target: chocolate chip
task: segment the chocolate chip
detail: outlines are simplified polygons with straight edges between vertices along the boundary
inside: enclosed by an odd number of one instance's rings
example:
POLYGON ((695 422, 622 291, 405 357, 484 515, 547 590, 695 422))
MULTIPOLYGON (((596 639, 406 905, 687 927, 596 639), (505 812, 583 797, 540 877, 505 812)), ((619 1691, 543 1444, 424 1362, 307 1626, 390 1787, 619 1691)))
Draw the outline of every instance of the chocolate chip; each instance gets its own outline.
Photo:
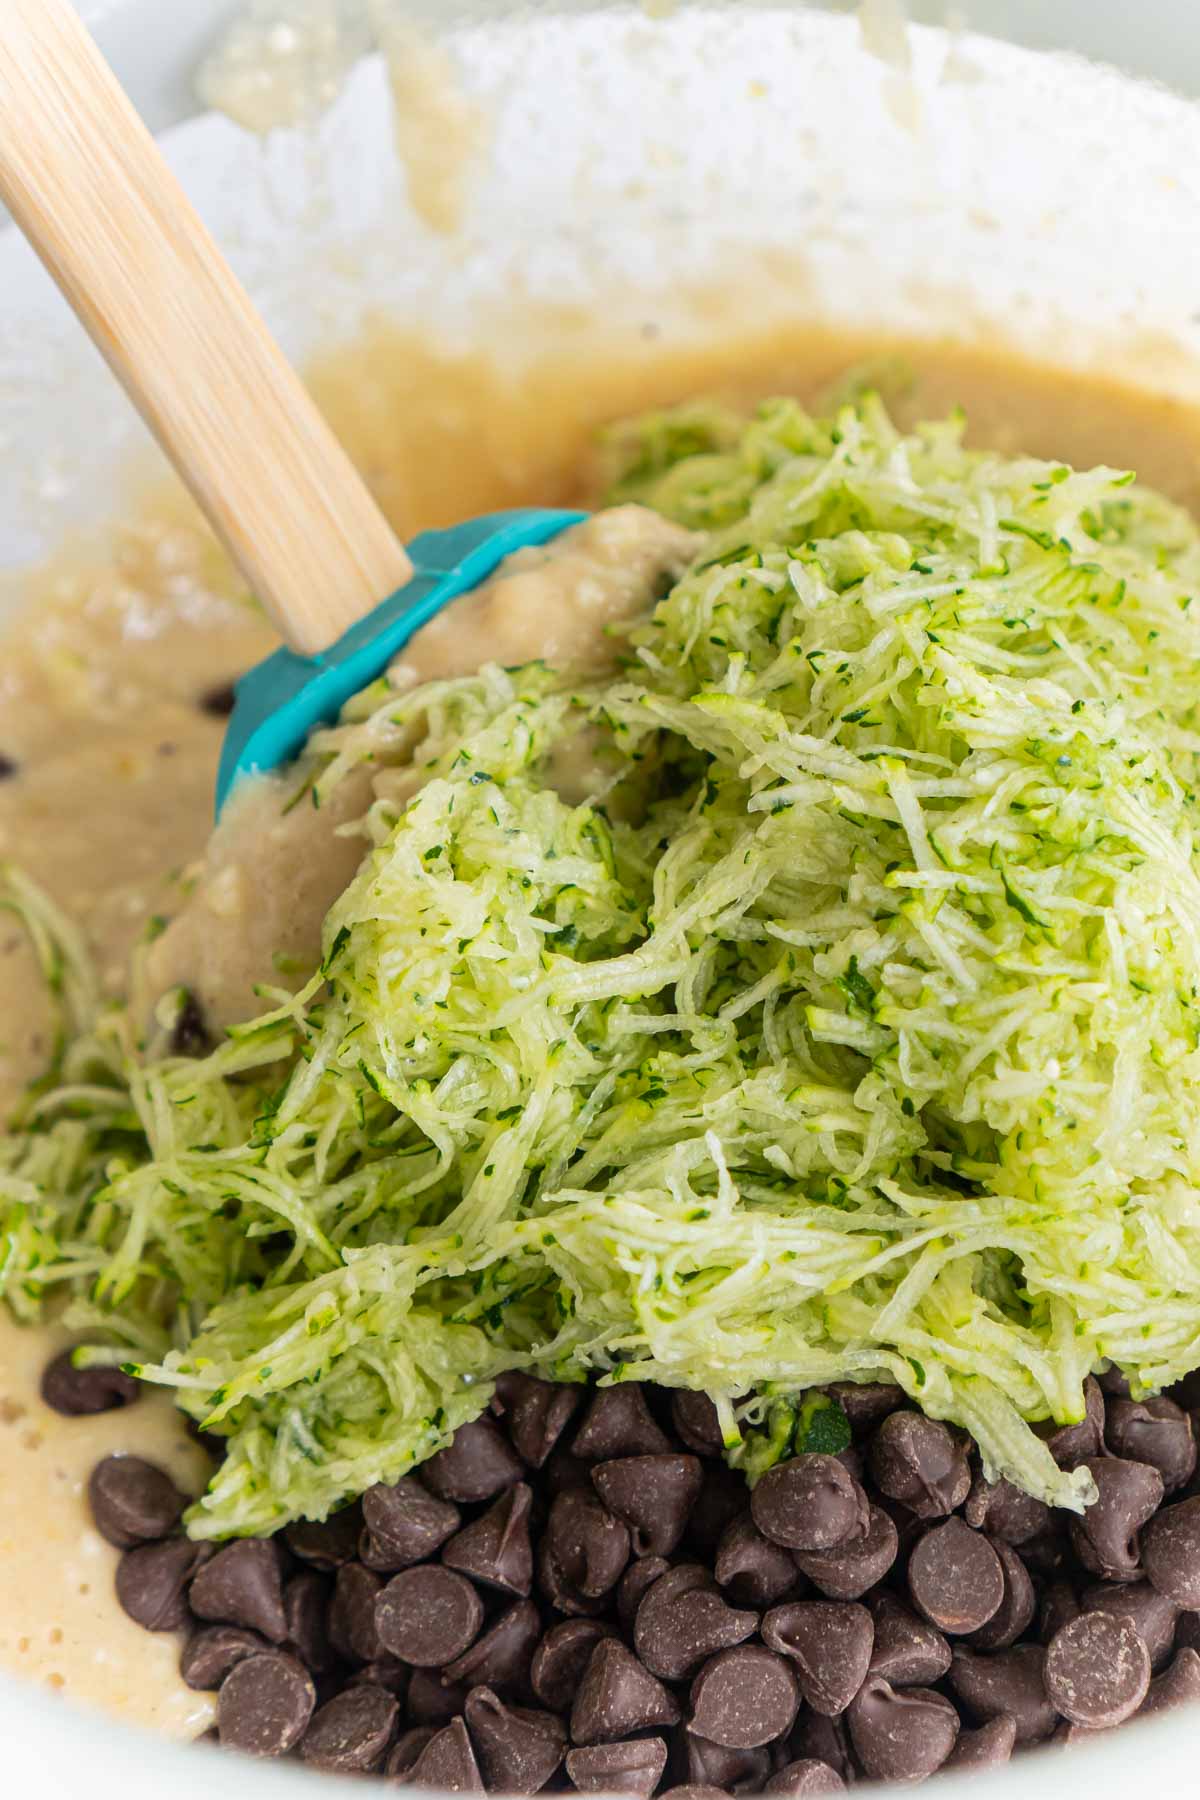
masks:
POLYGON ((468 1688, 460 1683, 446 1680, 444 1675, 424 1668, 415 1668, 411 1672, 407 1696, 407 1714, 410 1724, 440 1728, 463 1715, 468 1688))
POLYGON ((208 689, 200 696, 199 705, 202 711, 213 717, 224 718, 232 714, 236 701, 236 691, 234 682, 227 682, 208 689))
POLYGON ((465 1724, 461 1718, 456 1718, 426 1741, 415 1760, 401 1778, 406 1784, 435 1789, 443 1793, 468 1793, 481 1794, 486 1791, 465 1724))
POLYGON ((678 1705, 661 1682, 618 1640, 606 1637, 596 1645, 571 1709, 570 1730, 574 1744, 591 1744, 622 1739, 637 1731, 676 1723, 680 1717, 678 1705))
POLYGON ((846 1783, 829 1764, 813 1759, 799 1759, 783 1765, 766 1783, 763 1792, 769 1794, 805 1796, 844 1790, 846 1783))
POLYGON ((1072 1584, 1064 1580, 1058 1580, 1050 1583, 1044 1590, 1039 1604, 1038 1621, 1038 1636, 1043 1644, 1047 1644, 1061 1626, 1083 1611, 1072 1584))
POLYGON ((191 1586, 190 1605, 196 1616, 210 1621, 237 1625, 256 1631, 274 1643, 281 1643, 288 1634, 283 1602, 279 1554, 274 1542, 258 1539, 240 1539, 223 1547, 199 1572, 191 1586))
MULTIPOLYGON (((1097 1585, 1086 1590, 1082 1597, 1082 1610, 1086 1612, 1100 1611, 1130 1619, 1147 1647, 1153 1672, 1159 1672, 1169 1660, 1175 1641, 1178 1612, 1174 1603, 1159 1593, 1150 1583, 1144 1582, 1097 1585)), ((1065 1617, 1060 1624, 1069 1622, 1065 1617)))
POLYGON ((909 1592, 917 1611, 947 1635, 963 1635, 976 1631, 998 1612, 1005 1595, 1004 1573, 998 1554, 985 1537, 971 1529, 961 1518, 953 1517, 925 1533, 910 1556, 907 1576, 909 1592))
POLYGON ((121 1408, 139 1398, 144 1388, 139 1381, 111 1365, 76 1369, 73 1364, 74 1350, 67 1349, 57 1356, 44 1369, 40 1387, 41 1399, 55 1412, 68 1417, 90 1416, 121 1408))
POLYGON ((287 1581, 283 1589, 283 1610, 286 1623, 285 1644, 311 1672, 322 1673, 333 1667, 337 1658, 328 1635, 327 1622, 333 1585, 315 1569, 303 1569, 287 1581))
POLYGON ((717 1547, 714 1568, 716 1579, 731 1601, 738 1605, 761 1607, 774 1604, 797 1585, 797 1569, 790 1553, 765 1537, 754 1524, 748 1511, 727 1525, 717 1547))
POLYGON ((88 1484, 89 1505, 96 1528, 109 1543, 124 1550, 165 1537, 175 1528, 187 1503, 186 1498, 162 1469, 138 1457, 114 1455, 102 1460, 93 1471, 88 1484))
POLYGON ((896 1561, 900 1550, 900 1537, 892 1518, 879 1506, 869 1505, 867 1532, 843 1545, 827 1551, 792 1551, 793 1564, 828 1598, 840 1600, 857 1600, 870 1591, 888 1572, 896 1561))
POLYGON ((215 1691, 235 1665, 246 1658, 269 1650, 271 1646, 254 1632, 231 1626, 217 1625, 204 1627, 189 1638, 180 1659, 180 1673, 187 1686, 202 1691, 215 1691))
POLYGON ((648 1590, 671 1567, 663 1557, 648 1556, 636 1560, 629 1565, 618 1584, 616 1598, 618 1618, 627 1632, 632 1632, 636 1614, 642 1598, 648 1590))
POLYGON ((689 1520, 684 1541, 690 1552, 707 1560, 715 1555, 717 1545, 731 1522, 745 1513, 749 1503, 749 1492, 744 1478, 723 1463, 705 1464, 703 1483, 689 1520))
POLYGON ((692 1455, 658 1454, 617 1458, 596 1464, 592 1470, 592 1482, 604 1506, 629 1527, 634 1556, 667 1556, 677 1547, 702 1485, 703 1471, 699 1459, 692 1455))
POLYGON ((124 1611, 148 1631, 178 1630, 188 1622, 189 1614, 185 1591, 202 1553, 199 1547, 185 1539, 171 1539, 159 1543, 145 1544, 125 1552, 118 1565, 116 1577, 117 1597, 124 1611))
POLYGON ((561 1718, 549 1712, 506 1704, 489 1687, 481 1686, 470 1691, 465 1704, 465 1716, 479 1764, 489 1791, 513 1795, 533 1795, 546 1785, 563 1760, 567 1747, 567 1732, 561 1718))
POLYGON ((764 1644, 790 1660, 804 1700, 816 1711, 834 1717, 845 1711, 863 1683, 869 1670, 874 1640, 874 1623, 867 1607, 851 1603, 795 1602, 770 1610, 761 1624, 764 1644))
POLYGON ((383 1654, 375 1623, 375 1604, 383 1585, 379 1576, 356 1563, 342 1566, 337 1572, 328 1620, 329 1635, 334 1648, 348 1661, 362 1663, 376 1662, 383 1654))
POLYGON ((1197 1453, 1191 1420, 1186 1412, 1164 1395, 1140 1401, 1115 1398, 1108 1401, 1106 1409, 1106 1439, 1109 1450, 1118 1457, 1155 1467, 1162 1478, 1165 1493, 1169 1495, 1187 1484, 1196 1470, 1197 1453))
POLYGON ((1084 1414, 1080 1420, 1060 1425, 1048 1421, 1035 1427, 1060 1468, 1071 1471, 1103 1452, 1105 1413, 1104 1396, 1095 1378, 1088 1376, 1083 1385, 1084 1414))
POLYGON ((720 1457, 725 1449, 717 1408, 707 1394, 691 1390, 674 1389, 671 1394, 671 1418, 675 1431, 689 1450, 703 1457, 720 1457))
POLYGON ((764 1647, 745 1644, 719 1652, 707 1661, 693 1680, 690 1696, 691 1712, 689 1730, 718 1744, 739 1748, 750 1748, 774 1741, 791 1729, 799 1706, 799 1689, 787 1660, 764 1647))
POLYGON ((1012 1718, 1002 1715, 975 1729, 961 1729, 954 1749, 944 1766, 946 1771, 975 1769, 1006 1764, 1011 1758, 1016 1741, 1016 1724, 1012 1718))
POLYGON ((383 1587, 375 1600, 375 1625, 380 1643, 387 1652, 417 1667, 441 1667, 461 1655, 478 1635, 484 1618, 480 1597, 465 1576, 435 1564, 402 1571, 383 1587))
POLYGON ((447 1499, 435 1497, 416 1476, 408 1476, 393 1484, 376 1486, 364 1493, 362 1505, 363 1521, 370 1540, 371 1562, 382 1571, 397 1572, 428 1559, 460 1529, 461 1517, 458 1507, 447 1499))
POLYGON ((1070 1534, 1077 1555, 1086 1568, 1108 1580, 1123 1581, 1136 1579, 1141 1574, 1139 1532, 1161 1504, 1164 1488, 1158 1471, 1145 1464, 1108 1457, 1092 1457, 1082 1464, 1092 1474, 1099 1496, 1080 1518, 1071 1519, 1070 1534))
POLYGON ((944 1424, 907 1409, 891 1413, 883 1420, 870 1442, 869 1471, 882 1493, 904 1504, 917 1518, 928 1519, 948 1515, 964 1502, 971 1485, 970 1469, 965 1449, 944 1424))
POLYGON ((5 752, 0 752, 0 781, 5 781, 14 778, 19 772, 19 764, 15 758, 5 752))
POLYGON ((660 1800, 729 1800, 729 1796, 724 1789, 706 1784, 697 1784, 685 1783, 673 1787, 660 1796, 660 1800))
POLYGON ((207 1054, 212 1048, 212 1040, 204 1013, 194 994, 184 990, 181 994, 170 1036, 170 1052, 177 1057, 198 1058, 207 1054))
POLYGON ((1192 1647, 1179 1650, 1166 1672, 1150 1682, 1146 1698, 1138 1715, 1143 1716, 1171 1709, 1182 1704, 1194 1704, 1200 1700, 1200 1656, 1192 1647))
POLYGON ((1014 1720, 1019 1744, 1039 1742, 1050 1736, 1056 1723, 1056 1712, 1046 1693, 1043 1675, 1046 1652, 1041 1646, 1023 1645, 1000 1651, 980 1654, 956 1646, 948 1679, 952 1690, 981 1724, 1006 1714, 1014 1720))
POLYGON ((638 1800, 649 1800, 661 1778, 667 1763, 667 1746, 660 1736, 573 1748, 566 1756, 566 1772, 577 1790, 587 1793, 631 1794, 638 1800))
POLYGON ((874 1627, 874 1638, 869 1667, 871 1672, 881 1676, 894 1686, 930 1685, 943 1677, 951 1665, 951 1650, 945 1636, 925 1620, 913 1613, 891 1594, 883 1592, 871 1597, 869 1605, 874 1627))
POLYGON ((412 1727, 401 1734, 386 1760, 385 1773, 389 1780, 404 1784, 425 1747, 437 1734, 437 1727, 430 1725, 412 1727))
MULTIPOLYGON (((441 1500, 459 1503, 474 1503, 490 1499, 523 1478, 524 1466, 515 1451, 491 1419, 485 1415, 458 1428, 450 1445, 435 1454, 421 1466, 423 1484, 441 1500)), ((378 1533, 363 1504, 373 1537, 378 1533)))
POLYGON ((961 1724, 952 1703, 934 1690, 918 1687, 897 1691, 881 1676, 870 1675, 848 1710, 848 1724, 854 1748, 864 1772, 873 1779, 916 1781, 941 1768, 953 1750, 961 1724))
POLYGON ((557 1624, 549 1630, 534 1654, 530 1670, 530 1683, 536 1697, 554 1712, 566 1712, 570 1709, 596 1647, 602 1639, 616 1636, 612 1625, 581 1618, 573 1618, 557 1624))
POLYGON ((362 1524, 362 1508, 356 1503, 319 1522, 305 1520, 297 1521, 284 1529, 284 1540, 289 1550, 302 1561, 321 1571, 332 1573, 346 1564, 356 1560, 362 1524))
POLYGON ((505 1415, 510 1439, 525 1464, 534 1469, 542 1468, 583 1399, 586 1391, 582 1384, 550 1383, 520 1371, 511 1371, 497 1379, 496 1391, 505 1415))
POLYGON ((830 1384, 826 1391, 846 1416, 855 1434, 871 1432, 889 1415, 905 1405, 905 1394, 897 1384, 878 1382, 838 1382, 830 1384))
POLYGON ((573 1489, 554 1498, 538 1554, 538 1579, 547 1598, 564 1612, 586 1612, 592 1602, 609 1592, 616 1585, 630 1558, 630 1538, 626 1526, 614 1517, 594 1494, 573 1489))
POLYGON ((515 1595, 528 1596, 533 1580, 533 1556, 529 1526, 532 1491, 525 1483, 518 1483, 503 1493, 483 1515, 457 1533, 444 1546, 441 1559, 445 1565, 487 1585, 515 1595))
POLYGON ((856 1780, 858 1772, 852 1754, 844 1717, 835 1719, 803 1708, 788 1744, 789 1754, 798 1759, 819 1761, 831 1766, 847 1786, 856 1780))
POLYGON ((444 1667, 443 1674, 449 1681, 471 1687, 485 1685, 507 1698, 525 1698, 529 1688, 531 1664, 542 1631, 540 1615, 532 1601, 523 1599, 516 1602, 494 1620, 470 1648, 444 1667))
POLYGON ((316 1693, 309 1675, 295 1659, 277 1650, 244 1659, 233 1668, 221 1686, 217 1703, 217 1728, 221 1745, 257 1757, 279 1757, 294 1749, 304 1735, 315 1708, 316 1693))
POLYGON ((407 1665, 395 1659, 385 1658, 349 1671, 346 1678, 346 1687, 365 1685, 382 1688, 396 1697, 402 1706, 409 1695, 412 1673, 407 1665))
POLYGON ((869 1521, 868 1504, 860 1486, 834 1456, 808 1453, 768 1469, 752 1491, 751 1506, 754 1524, 769 1540, 790 1549, 802 1551, 826 1551, 865 1535, 869 1521))
POLYGON ((1149 1653, 1130 1618, 1099 1612, 1087 1612, 1062 1627, 1045 1651, 1044 1682, 1049 1700, 1064 1718, 1089 1729, 1105 1729, 1121 1723, 1138 1709, 1148 1690, 1151 1674, 1149 1653))
POLYGON ((715 1652, 744 1643, 757 1629, 758 1615, 753 1611, 732 1609, 718 1591, 708 1571, 699 1565, 683 1564, 670 1570, 648 1590, 638 1609, 634 1626, 634 1646, 647 1668, 668 1681, 685 1678, 715 1652))
POLYGON ((677 1744, 688 1783, 715 1786, 733 1794, 759 1793, 772 1770, 772 1750, 767 1747, 737 1748, 714 1743, 685 1728, 678 1736, 677 1744))
POLYGON ((1007 1648, 1024 1635, 1035 1615, 1037 1603, 1033 1582, 1021 1558, 1009 1544, 1001 1540, 992 1540, 992 1546, 1000 1561, 1003 1579, 1003 1596, 999 1608, 984 1625, 968 1636, 973 1647, 984 1649, 1007 1648))
POLYGON ((588 1405, 570 1448, 576 1456, 592 1461, 605 1461, 631 1456, 667 1454, 673 1447, 650 1413, 642 1385, 634 1382, 624 1382, 598 1390, 588 1405))
POLYGON ((1129 1377, 1114 1365, 1108 1365, 1096 1378, 1100 1387, 1105 1395, 1130 1399, 1131 1393, 1129 1377))
MULTIPOLYGON (((1149 1520, 1142 1537, 1142 1554, 1147 1575, 1155 1588, 1182 1609, 1200 1610, 1200 1497, 1184 1500, 1162 1510, 1149 1520)), ((1126 1464, 1120 1466, 1137 1468, 1145 1465, 1126 1464)))
POLYGON ((300 1746, 301 1759, 314 1768, 341 1773, 363 1773, 377 1768, 384 1758, 395 1732, 400 1710, 396 1698, 384 1688, 363 1683, 345 1689, 315 1712, 300 1746))
POLYGON ((1018 1547, 1039 1536, 1052 1522, 1052 1510, 1043 1502, 1025 1493, 1004 1479, 993 1483, 978 1477, 973 1484, 963 1509, 963 1516, 973 1528, 984 1531, 993 1539, 1018 1547))

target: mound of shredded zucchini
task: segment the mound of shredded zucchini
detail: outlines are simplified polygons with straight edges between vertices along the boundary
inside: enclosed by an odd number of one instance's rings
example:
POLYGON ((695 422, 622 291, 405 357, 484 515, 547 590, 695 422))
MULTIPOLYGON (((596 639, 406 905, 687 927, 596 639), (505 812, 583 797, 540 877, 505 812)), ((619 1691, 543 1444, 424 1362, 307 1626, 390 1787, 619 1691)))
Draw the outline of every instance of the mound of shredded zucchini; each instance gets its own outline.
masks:
POLYGON ((635 634, 624 673, 589 688, 538 665, 396 693, 380 682, 313 744, 319 799, 359 761, 420 758, 428 780, 402 812, 379 800, 368 819, 373 847, 326 923, 323 976, 202 1060, 139 1058, 127 1014, 96 1009, 68 932, 20 881, 10 891, 57 973, 70 1018, 59 1063, 0 1149, 1 1291, 22 1316, 66 1290, 75 1320, 229 1442, 227 1459, 189 1521, 201 1537, 266 1530, 399 1475, 485 1406, 495 1372, 517 1364, 569 1379, 592 1371, 706 1389, 719 1399, 733 1461, 778 1453, 787 1431, 750 1429, 803 1389, 838 1378, 894 1378, 927 1411, 971 1430, 990 1470, 1066 1507, 1091 1499, 1089 1476, 1059 1472, 1030 1422, 1081 1417, 1083 1377, 1111 1359, 1143 1393, 1200 1365, 1200 891, 1196 804, 1200 535, 1180 511, 1121 475, 965 452, 957 421, 902 437, 870 397, 824 421, 781 399, 746 422, 690 409, 618 433, 616 489, 706 533, 698 561, 635 634), (546 776, 585 725, 611 777, 602 803, 568 806, 546 776))

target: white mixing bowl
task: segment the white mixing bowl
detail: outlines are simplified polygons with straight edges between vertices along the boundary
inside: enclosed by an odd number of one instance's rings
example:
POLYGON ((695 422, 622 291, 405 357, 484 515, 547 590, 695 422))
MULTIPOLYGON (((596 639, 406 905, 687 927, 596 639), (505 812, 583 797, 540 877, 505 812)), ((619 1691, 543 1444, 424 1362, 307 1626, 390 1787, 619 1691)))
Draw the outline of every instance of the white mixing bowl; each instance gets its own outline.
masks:
MULTIPOLYGON (((231 0, 86 0, 84 8, 181 175, 294 356, 350 335, 368 307, 438 327, 460 344, 488 337, 500 295, 574 319, 599 308, 607 324, 668 313, 679 290, 721 286, 729 309, 761 322, 796 314, 914 332, 997 335, 1076 367, 1095 366, 1200 401, 1200 107, 1174 93, 1072 55, 1031 51, 1027 44, 1067 45, 1200 93, 1200 39, 1192 0, 977 1, 970 19, 1011 41, 918 27, 886 56, 894 8, 867 0, 868 21, 788 3, 507 6, 482 0, 412 0, 411 12, 453 28, 466 86, 489 120, 490 154, 474 179, 462 232, 432 235, 406 205, 380 68, 364 64, 321 128, 256 143, 222 118, 188 117, 193 61, 234 9, 231 0)), ((12 230, 0 233, 0 568, 16 569, 51 547, 69 526, 110 510, 130 455, 146 450, 139 426, 12 230)), ((7 1796, 206 1800, 298 1791, 299 1771, 247 1765, 139 1736, 0 1680, 1 1791, 7 1796)), ((1191 1787, 1200 1718, 1179 1714, 1078 1749, 1029 1757, 987 1778, 998 1792, 1048 1797, 1067 1778, 1102 1800, 1123 1800, 1135 1783, 1172 1795, 1191 1787)), ((684 313, 676 333, 712 332, 712 311, 684 313)))

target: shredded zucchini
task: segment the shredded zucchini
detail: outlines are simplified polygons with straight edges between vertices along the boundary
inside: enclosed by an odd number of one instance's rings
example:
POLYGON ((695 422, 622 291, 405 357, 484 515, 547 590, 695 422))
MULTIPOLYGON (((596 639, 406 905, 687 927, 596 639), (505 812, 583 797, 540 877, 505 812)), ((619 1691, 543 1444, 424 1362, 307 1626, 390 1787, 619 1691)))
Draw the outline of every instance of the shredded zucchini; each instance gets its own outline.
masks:
MULTIPOLYGON (((706 533, 697 562, 640 628, 624 672, 591 688, 537 665, 396 693, 376 683, 311 748, 319 798, 359 761, 420 758, 426 782, 404 809, 372 807, 370 854, 327 920, 323 974, 201 1061, 139 1054, 126 1012, 98 1010, 82 972, 59 984, 72 1013, 52 1087, 34 1093, 0 1149, 1 1291, 23 1317, 65 1292, 74 1322, 229 1442, 227 1458, 188 1521, 198 1537, 269 1530, 404 1472, 486 1404, 493 1375, 510 1366, 701 1387, 717 1398, 732 1458, 753 1473, 826 1422, 802 1410, 802 1391, 835 1379, 894 1378, 928 1412, 972 1431, 988 1471, 1069 1508, 1092 1498, 1087 1472, 1061 1473, 1031 1424, 1081 1417, 1083 1377, 1110 1360, 1151 1392, 1200 1365, 1200 891, 1196 857, 1200 536, 1182 512, 1118 474, 966 452, 956 420, 903 437, 869 396, 824 421, 781 399, 743 422, 690 410, 619 432, 614 487, 706 533), (547 784, 552 757, 586 726, 612 774, 603 803, 569 806, 547 784)), ((57 969, 79 961, 47 905, 19 884, 9 892, 57 969)))

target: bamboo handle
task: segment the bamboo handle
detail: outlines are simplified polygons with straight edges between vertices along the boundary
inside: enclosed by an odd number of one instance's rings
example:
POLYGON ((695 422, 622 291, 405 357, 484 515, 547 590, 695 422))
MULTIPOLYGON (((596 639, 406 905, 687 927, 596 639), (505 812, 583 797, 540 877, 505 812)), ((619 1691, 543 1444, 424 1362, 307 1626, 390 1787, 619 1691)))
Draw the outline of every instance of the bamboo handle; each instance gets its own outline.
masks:
POLYGON ((0 195, 180 473, 282 635, 297 650, 311 655, 325 648, 412 575, 412 564, 370 494, 219 252, 68 0, 0 0, 0 195))

